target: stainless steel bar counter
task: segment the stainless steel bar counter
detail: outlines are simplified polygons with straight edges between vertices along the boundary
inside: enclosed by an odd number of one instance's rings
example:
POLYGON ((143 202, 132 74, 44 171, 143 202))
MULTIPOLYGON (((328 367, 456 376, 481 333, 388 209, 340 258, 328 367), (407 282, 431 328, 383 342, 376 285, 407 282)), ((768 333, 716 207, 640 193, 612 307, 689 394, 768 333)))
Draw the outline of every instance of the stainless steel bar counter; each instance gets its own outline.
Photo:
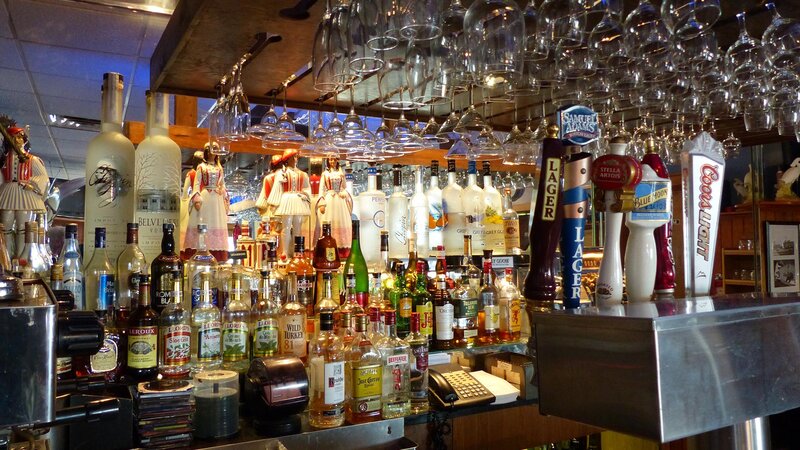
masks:
POLYGON ((571 311, 561 310, 535 312, 533 316, 541 412, 608 429, 666 442, 743 422, 749 419, 778 413, 800 406, 800 297, 767 297, 758 293, 669 300, 603 309, 593 307, 571 311))

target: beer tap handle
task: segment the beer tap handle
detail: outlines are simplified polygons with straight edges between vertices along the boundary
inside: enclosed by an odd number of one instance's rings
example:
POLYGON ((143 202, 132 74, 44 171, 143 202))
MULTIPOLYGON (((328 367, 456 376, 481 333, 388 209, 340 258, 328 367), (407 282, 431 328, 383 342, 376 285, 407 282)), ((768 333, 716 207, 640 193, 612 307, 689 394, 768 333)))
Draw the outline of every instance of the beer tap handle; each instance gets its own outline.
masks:
POLYGON ((583 248, 585 219, 589 207, 587 185, 590 181, 591 153, 579 152, 571 155, 565 165, 564 174, 563 208, 564 214, 561 237, 562 267, 562 287, 564 307, 568 309, 580 307, 581 283, 583 260, 583 248))

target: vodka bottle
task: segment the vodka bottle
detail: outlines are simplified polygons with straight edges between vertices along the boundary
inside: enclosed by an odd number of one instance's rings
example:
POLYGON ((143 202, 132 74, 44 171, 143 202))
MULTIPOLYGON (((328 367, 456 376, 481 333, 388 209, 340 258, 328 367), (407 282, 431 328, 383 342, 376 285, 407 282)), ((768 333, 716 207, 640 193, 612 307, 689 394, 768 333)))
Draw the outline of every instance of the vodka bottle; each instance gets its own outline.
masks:
POLYGON ((438 161, 434 160, 431 164, 431 168, 430 185, 426 193, 429 208, 428 221, 429 234, 428 243, 428 248, 435 248, 444 245, 443 238, 443 233, 446 217, 445 219, 443 208, 443 193, 439 186, 439 168, 438 161))
MULTIPOLYGON (((248 304, 249 300, 245 301, 245 292, 242 272, 233 272, 229 297, 222 312, 222 330, 221 334, 223 363, 223 368, 241 373, 246 372, 249 365, 250 346, 249 335, 250 309, 248 304)), ((246 294, 249 296, 249 289, 246 294)))
POLYGON ((469 161, 467 185, 462 194, 462 202, 466 217, 466 234, 470 234, 472 237, 473 255, 482 255, 484 247, 484 238, 483 215, 485 211, 485 204, 483 198, 483 190, 477 184, 477 171, 475 161, 469 161))
POLYGON ((411 228, 416 244, 416 252, 418 257, 423 258, 427 258, 430 250, 429 243, 429 235, 428 216, 429 212, 428 199, 425 193, 422 180, 423 167, 417 167, 415 174, 415 182, 414 193, 410 201, 410 213, 412 226, 411 228))
POLYGON ((382 402, 382 417, 385 419, 405 416, 410 413, 410 387, 411 369, 410 365, 412 356, 409 344, 398 337, 395 326, 396 320, 395 310, 388 310, 384 312, 385 332, 386 336, 378 343, 378 348, 381 354, 383 363, 382 402))
POLYGON ((253 306, 251 310, 251 318, 252 340, 251 348, 253 357, 267 357, 276 355, 278 352, 278 342, 279 338, 278 321, 280 305, 273 300, 270 290, 269 276, 269 272, 266 268, 262 268, 261 273, 261 288, 258 301, 253 306))
POLYGON ((136 202, 135 219, 139 226, 140 247, 147 260, 152 260, 161 252, 162 226, 166 223, 171 223, 178 227, 180 215, 181 148, 169 138, 169 108, 168 95, 147 91, 146 96, 147 109, 146 113, 147 135, 135 151, 136 202))
POLYGON ((219 309, 212 303, 213 299, 212 284, 212 272, 199 272, 199 277, 201 285, 200 293, 197 305, 193 308, 191 318, 191 355, 192 370, 196 372, 207 370, 213 370, 219 368, 222 362, 221 343, 221 315, 219 309))
POLYGON ((380 232, 384 229, 385 225, 386 197, 384 192, 377 189, 376 172, 376 167, 368 167, 368 181, 367 190, 361 193, 358 197, 358 217, 360 221, 361 231, 361 250, 364 256, 367 266, 372 268, 378 267, 381 261, 380 254, 380 232))
POLYGON ((409 346, 413 357, 411 367, 410 398, 410 411, 413 415, 428 411, 428 360, 429 340, 420 331, 420 315, 413 312, 410 321, 411 332, 405 339, 409 346))
POLYGON ((190 369, 191 313, 183 307, 182 298, 182 272, 174 271, 169 276, 172 282, 172 295, 168 297, 169 303, 164 306, 159 318, 159 346, 158 369, 160 374, 165 377, 172 377, 181 378, 188 375, 190 369))
POLYGON ((126 224, 134 220, 134 159, 134 147, 130 140, 122 133, 122 108, 123 76, 116 73, 105 73, 103 83, 102 98, 101 133, 91 140, 86 153, 85 176, 86 180, 85 203, 84 243, 92 242, 94 229, 101 227, 106 228, 107 250, 110 256, 115 259, 124 248, 126 237, 126 224))
MULTIPOLYGON (((117 270, 117 302, 120 307, 132 309, 139 297, 139 276, 147 272, 147 263, 144 255, 138 246, 138 235, 139 229, 137 223, 128 223, 127 228, 126 246, 119 255, 116 262, 117 270)), ((160 308, 155 311, 160 312, 160 308)))
POLYGON ((447 256, 456 256, 460 254, 462 239, 466 231, 466 219, 462 200, 463 190, 456 180, 455 160, 448 160, 447 178, 448 180, 446 187, 442 190, 442 203, 444 216, 443 243, 447 256))
POLYGON ((95 229, 95 247, 91 258, 84 269, 85 277, 85 291, 86 309, 90 311, 96 311, 107 310, 115 306, 115 296, 116 290, 115 275, 115 269, 109 260, 106 250, 106 232, 105 228, 100 227, 95 229))
POLYGON ((387 214, 389 239, 388 246, 388 254, 389 258, 403 258, 407 249, 407 242, 410 224, 409 209, 409 201, 404 192, 402 186, 400 165, 395 165, 393 169, 393 191, 388 200, 387 214))
POLYGON ((345 418, 344 410, 346 397, 345 390, 345 366, 346 360, 344 347, 341 341, 333 332, 334 317, 330 312, 320 313, 320 331, 309 344, 309 424, 315 428, 331 428, 343 425, 345 418))
POLYGON ((71 223, 65 226, 65 243, 58 262, 62 264, 64 272, 64 288, 72 292, 75 298, 75 310, 85 310, 85 300, 83 294, 83 273, 81 257, 77 237, 78 228, 77 224, 71 223))
POLYGON ((483 217, 484 231, 484 249, 492 250, 494 255, 502 255, 506 253, 504 232, 502 215, 503 211, 502 197, 500 193, 493 185, 490 164, 488 161, 483 161, 484 197, 484 213, 483 217))
MULTIPOLYGON (((205 273, 216 274, 217 262, 215 258, 209 251, 206 242, 207 225, 203 224, 197 225, 198 233, 198 248, 196 252, 189 260, 186 265, 186 273, 187 277, 186 290, 186 296, 190 300, 192 308, 195 308, 198 303, 201 292, 204 287, 201 281, 201 273, 205 273)), ((218 306, 218 289, 212 278, 211 282, 212 302, 214 306, 218 306)))

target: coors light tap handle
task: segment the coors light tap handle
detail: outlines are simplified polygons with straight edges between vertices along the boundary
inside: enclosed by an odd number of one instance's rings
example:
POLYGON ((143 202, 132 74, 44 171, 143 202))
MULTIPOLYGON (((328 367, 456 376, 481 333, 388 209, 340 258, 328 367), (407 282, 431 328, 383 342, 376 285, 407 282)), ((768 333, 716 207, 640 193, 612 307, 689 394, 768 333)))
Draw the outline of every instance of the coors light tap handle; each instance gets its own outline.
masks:
POLYGON ((712 275, 719 219, 725 163, 722 153, 722 145, 706 132, 702 132, 693 139, 685 143, 681 158, 684 218, 683 227, 685 244, 684 255, 685 268, 684 272, 687 295, 700 296, 709 294, 713 277, 712 275))
POLYGON ((564 214, 561 237, 562 269, 562 287, 564 307, 568 309, 580 307, 581 281, 583 265, 583 249, 585 220, 588 209, 588 184, 590 180, 591 154, 586 152, 581 152, 579 147, 571 146, 567 149, 574 149, 579 152, 571 154, 564 168, 563 210, 564 214))

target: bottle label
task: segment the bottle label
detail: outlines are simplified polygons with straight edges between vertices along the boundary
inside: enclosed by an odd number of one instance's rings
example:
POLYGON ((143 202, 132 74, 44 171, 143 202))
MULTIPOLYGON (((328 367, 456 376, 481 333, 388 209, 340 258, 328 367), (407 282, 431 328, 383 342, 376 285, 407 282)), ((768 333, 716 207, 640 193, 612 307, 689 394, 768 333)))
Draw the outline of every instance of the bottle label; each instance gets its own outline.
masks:
POLYGON ((57 375, 63 375, 70 372, 72 369, 72 357, 64 357, 62 358, 60 357, 56 359, 56 371, 57 375))
POLYGON ((446 218, 443 207, 443 203, 431 202, 430 201, 429 208, 428 227, 430 231, 442 231, 446 224, 446 218))
POLYGON ((454 308, 453 304, 447 304, 435 307, 436 317, 436 340, 445 341, 452 340, 454 335, 453 332, 454 308))
POLYGON ((461 305, 459 309, 459 317, 466 318, 470 318, 475 319, 478 314, 478 298, 470 298, 461 300, 461 305))
POLYGON ((264 319, 256 322, 254 332, 253 353, 254 357, 261 357, 272 356, 276 354, 278 349, 278 330, 277 321, 274 319, 264 319))
POLYGON ((425 336, 429 337, 433 335, 433 308, 431 302, 427 302, 417 306, 416 310, 419 314, 420 324, 419 322, 420 329, 420 333, 425 336))
POLYGON ((198 351, 197 359, 201 362, 209 362, 220 358, 221 354, 221 326, 219 321, 213 321, 201 324, 198 330, 198 351))
POLYGON ((380 400, 382 385, 382 375, 383 371, 381 365, 371 365, 369 366, 352 367, 351 374, 353 386, 353 400, 355 404, 355 408, 358 413, 366 413, 382 409, 380 400))
POLYGON ((345 398, 345 383, 344 370, 345 364, 342 360, 337 362, 329 362, 324 364, 324 400, 325 404, 336 404, 344 402, 345 398))
POLYGON ((174 295, 172 290, 162 289, 157 289, 154 291, 153 304, 153 308, 157 310, 162 310, 171 303, 174 295))
POLYGON ((305 329, 306 325, 304 315, 299 315, 282 316, 280 322, 280 338, 281 354, 288 355, 293 355, 302 358, 307 355, 307 350, 305 329))
POLYGON ((419 345, 412 345, 411 350, 414 357, 414 366, 417 371, 424 373, 428 368, 428 349, 426 344, 419 345))
POLYGON ((157 346, 158 342, 156 325, 146 327, 133 327, 128 330, 128 342, 127 363, 128 367, 136 369, 148 369, 157 367, 157 346))
POLYGON ((100 348, 98 352, 90 357, 90 369, 93 374, 103 373, 114 370, 117 366, 118 352, 118 348, 117 344, 113 339, 106 337, 101 348, 100 348))
POLYGON ((105 310, 113 306, 115 302, 115 293, 116 289, 115 278, 114 274, 100 274, 98 277, 98 297, 97 302, 99 310, 105 310))
POLYGON ((506 251, 508 253, 514 248, 519 248, 521 244, 520 243, 519 219, 509 219, 504 221, 504 229, 505 237, 504 235, 506 251))
POLYGON ((405 373, 409 368, 409 356, 406 352, 402 354, 392 355, 386 357, 386 361, 384 373, 384 384, 382 394, 385 395, 404 391, 409 381, 406 377, 405 373))
POLYGON ((76 305, 76 309, 84 309, 83 304, 83 284, 81 279, 70 277, 64 281, 64 288, 72 292, 75 299, 76 305))
POLYGON ((505 231, 503 219, 493 207, 486 207, 485 213, 483 217, 484 230, 483 231, 484 248, 493 250, 495 255, 505 253, 505 231))
POLYGON ((669 220, 671 211, 670 206, 670 199, 671 187, 669 181, 643 181, 635 188, 634 205, 634 209, 630 215, 630 220, 636 221, 641 220, 646 220, 665 221, 669 220))
POLYGON ((223 360, 226 362, 240 361, 246 358, 247 341, 249 335, 247 322, 228 322, 223 325, 222 336, 223 360))
POLYGON ((485 305, 484 308, 485 319, 484 320, 484 329, 488 331, 493 330, 497 330, 499 326, 500 317, 498 305, 485 305))
POLYGON ((478 333, 478 330, 474 328, 470 329, 465 329, 464 332, 464 337, 467 338, 472 338, 477 337, 478 333))
POLYGON ((326 249, 325 247, 325 255, 326 261, 330 262, 334 262, 336 259, 336 248, 327 247, 326 249))
POLYGON ((315 279, 314 275, 297 275, 297 296, 300 303, 305 305, 313 301, 313 295, 315 279))
MULTIPOLYGON (((193 310, 200 302, 200 300, 202 293, 202 289, 198 288, 192 288, 191 293, 191 302, 193 310)), ((218 288, 212 288, 211 290, 212 304, 218 307, 218 288)))
POLYGON ((403 318, 410 318, 412 310, 413 304, 413 299, 407 296, 401 298, 399 302, 399 316, 403 318))
POLYGON ((517 333, 521 331, 522 313, 521 307, 521 303, 519 299, 511 299, 510 302, 509 316, 510 329, 512 333, 517 333))
POLYGON ((190 359, 190 343, 191 329, 189 325, 183 324, 171 325, 173 326, 164 327, 163 332, 163 338, 164 364, 168 366, 180 366, 188 363, 190 359))
POLYGON ((138 300, 139 296, 139 291, 140 279, 141 271, 133 271, 128 275, 127 280, 128 284, 130 293, 130 297, 135 300, 138 300))

